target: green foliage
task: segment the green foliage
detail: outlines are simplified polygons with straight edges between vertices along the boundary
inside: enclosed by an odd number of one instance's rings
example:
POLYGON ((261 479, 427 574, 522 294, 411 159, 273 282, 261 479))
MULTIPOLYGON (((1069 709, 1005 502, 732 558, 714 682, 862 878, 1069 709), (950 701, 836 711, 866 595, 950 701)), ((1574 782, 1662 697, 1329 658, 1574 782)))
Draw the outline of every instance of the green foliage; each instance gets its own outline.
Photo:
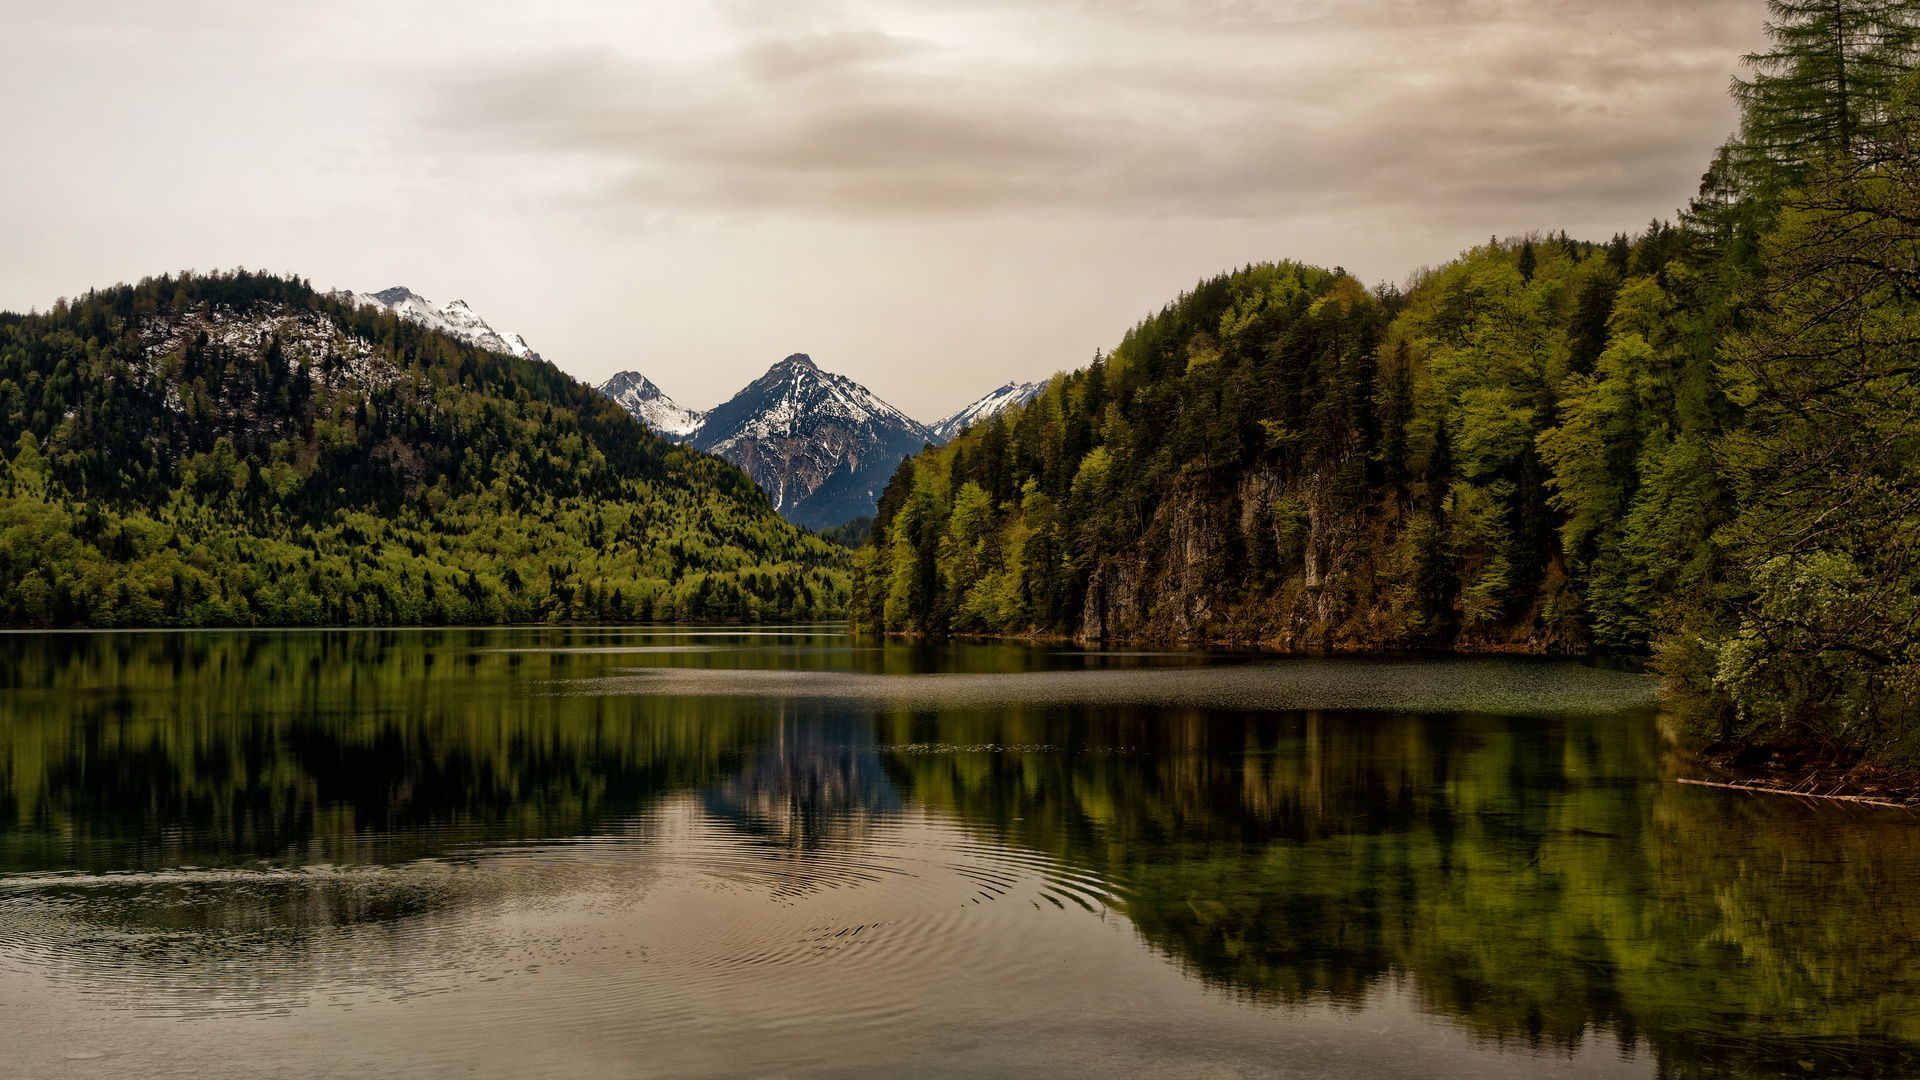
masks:
POLYGON ((1722 148, 1702 179, 1699 192, 1683 217, 1745 263, 1785 193, 1807 182, 1810 166, 1830 156, 1852 157, 1885 134, 1897 85, 1920 57, 1920 4, 1912 0, 1768 0, 1770 49, 1743 57, 1753 77, 1733 80, 1732 92, 1742 109, 1741 131, 1722 148))
POLYGON ((849 549, 856 549, 865 544, 871 535, 874 519, 870 515, 856 518, 840 525, 823 530, 819 534, 822 539, 849 549))
POLYGON ((886 596, 854 612, 860 625, 913 632, 1248 639, 1310 645, 1470 644, 1536 648, 1644 648, 1665 598, 1703 573, 1707 529, 1727 514, 1702 444, 1731 411, 1718 391, 1712 351, 1733 275, 1690 234, 1656 221, 1640 237, 1605 246, 1541 236, 1477 248, 1398 291, 1368 292, 1343 274, 1288 263, 1254 266, 1207 282, 1137 327, 1090 368, 1057 376, 1043 396, 904 464, 883 497, 874 542, 857 567, 855 588, 886 596), (1659 508, 1681 505, 1698 514, 1679 536, 1659 508))
POLYGON ((784 524, 738 468, 650 435, 615 405, 550 365, 484 352, 381 312, 313 292, 303 281, 242 272, 155 278, 58 303, 49 313, 0 318, 0 444, 13 449, 0 474, 0 620, 19 626, 102 626, 458 623, 579 619, 733 620, 834 618, 846 611, 845 551, 784 524))
POLYGON ((1712 679, 1736 706, 1725 733, 1764 732, 1771 740, 1812 740, 1844 753, 1864 749, 1909 763, 1920 762, 1920 734, 1912 730, 1908 667, 1920 646, 1920 571, 1914 567, 1920 524, 1920 386, 1912 362, 1920 346, 1920 294, 1911 277, 1920 255, 1920 111, 1908 110, 1866 158, 1829 158, 1781 208, 1778 228, 1763 248, 1766 273, 1752 288, 1746 327, 1725 343, 1723 373, 1732 396, 1746 407, 1747 423, 1721 439, 1719 461, 1739 497, 1740 513, 1718 536, 1728 566, 1723 603, 1703 634, 1717 661, 1712 679))

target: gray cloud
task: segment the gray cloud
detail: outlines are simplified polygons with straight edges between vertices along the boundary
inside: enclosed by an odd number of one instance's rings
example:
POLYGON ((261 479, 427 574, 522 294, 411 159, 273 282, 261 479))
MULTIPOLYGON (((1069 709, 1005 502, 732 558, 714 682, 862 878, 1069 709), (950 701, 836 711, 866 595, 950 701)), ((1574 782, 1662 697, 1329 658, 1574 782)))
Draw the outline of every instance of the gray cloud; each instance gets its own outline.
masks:
POLYGON ((870 30, 860 31, 818 32, 753 44, 745 50, 746 67, 756 79, 769 83, 788 83, 832 77, 863 65, 908 59, 924 50, 924 45, 870 30))
POLYGON ((1082 361, 1198 278, 1250 261, 1291 256, 1393 280, 1495 233, 1552 227, 1600 238, 1681 204, 1735 117, 1724 92, 1738 55, 1759 45, 1765 0, 820 0, 331 0, 325 5, 239 0, 0 2, 0 130, 9 154, 0 175, 0 308, 24 310, 94 286, 187 267, 263 266, 361 290, 403 283, 440 301, 460 297, 590 380, 637 367, 687 405, 714 405, 787 353, 805 351, 923 419, 936 418, 1007 379, 1029 380, 1082 361))
POLYGON ((874 217, 1038 211, 1104 215, 1269 218, 1364 206, 1450 218, 1486 207, 1604 205, 1642 200, 1696 173, 1733 116, 1719 94, 1755 27, 1749 0, 1673 5, 1632 0, 1610 4, 1368 0, 1353 3, 1133 2, 918 4, 903 0, 837 9, 843 26, 740 41, 694 71, 667 71, 644 55, 610 49, 512 58, 445 71, 423 89, 425 124, 471 148, 577 155, 609 168, 602 197, 676 210, 874 217))

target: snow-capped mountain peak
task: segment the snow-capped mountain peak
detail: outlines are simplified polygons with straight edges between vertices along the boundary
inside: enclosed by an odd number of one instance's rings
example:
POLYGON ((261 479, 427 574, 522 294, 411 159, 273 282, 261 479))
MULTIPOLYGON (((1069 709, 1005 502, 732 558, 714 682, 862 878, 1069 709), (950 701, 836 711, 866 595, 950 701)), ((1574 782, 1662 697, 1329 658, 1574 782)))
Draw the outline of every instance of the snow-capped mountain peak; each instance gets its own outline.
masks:
POLYGON ((792 521, 817 528, 835 525, 872 511, 873 501, 903 455, 917 450, 929 440, 928 429, 851 379, 822 369, 805 353, 793 353, 777 363, 731 399, 711 410, 691 440, 696 447, 713 452, 743 467, 769 495, 777 508, 792 521))
POLYGON ((698 442, 724 455, 729 443, 746 438, 792 437, 822 419, 915 432, 925 439, 925 427, 849 378, 821 370, 806 353, 794 353, 768 369, 767 373, 710 413, 698 442))
POLYGON ((781 360, 730 399, 706 413, 682 408, 637 370, 619 373, 597 388, 654 431, 718 455, 740 466, 767 492, 777 510, 793 522, 815 528, 833 526, 874 511, 875 500, 903 458, 930 442, 944 442, 970 425, 1039 396, 1047 384, 1008 382, 929 429, 851 379, 822 369, 807 353, 792 353, 781 360))
POLYGON ((1006 409, 1032 401, 1046 389, 1047 382, 1025 383, 1009 382, 932 425, 930 429, 937 442, 944 443, 950 441, 961 432, 974 424, 987 420, 1006 409))
POLYGON ((596 389, 619 404, 638 420, 657 433, 684 442, 697 432, 706 418, 706 413, 681 407, 638 371, 624 371, 615 375, 596 389))
POLYGON ((480 348, 538 361, 542 359, 519 334, 493 328, 462 299, 437 308, 430 301, 404 286, 396 286, 379 292, 355 294, 354 299, 361 303, 377 305, 393 311, 397 316, 445 333, 480 348))

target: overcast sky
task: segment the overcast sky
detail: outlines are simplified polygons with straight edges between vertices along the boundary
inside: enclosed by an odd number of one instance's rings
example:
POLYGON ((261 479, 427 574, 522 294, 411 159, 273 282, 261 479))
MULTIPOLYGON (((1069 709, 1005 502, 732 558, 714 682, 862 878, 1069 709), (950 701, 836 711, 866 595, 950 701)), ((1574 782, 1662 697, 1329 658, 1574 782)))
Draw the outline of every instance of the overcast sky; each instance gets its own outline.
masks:
POLYGON ((789 352, 801 351, 931 421, 1000 384, 1078 365, 1199 278, 1248 262, 1292 257, 1392 282, 1490 236, 1559 229, 1597 240, 1673 214, 1736 119, 1725 90, 1742 54, 1760 45, 1764 0, 678 0, 140 2, 0 0, 0 308, 25 310, 89 288, 181 268, 266 268, 364 292, 402 283, 438 303, 459 298, 575 375, 597 382, 619 369, 641 370, 684 406, 712 407, 789 352))

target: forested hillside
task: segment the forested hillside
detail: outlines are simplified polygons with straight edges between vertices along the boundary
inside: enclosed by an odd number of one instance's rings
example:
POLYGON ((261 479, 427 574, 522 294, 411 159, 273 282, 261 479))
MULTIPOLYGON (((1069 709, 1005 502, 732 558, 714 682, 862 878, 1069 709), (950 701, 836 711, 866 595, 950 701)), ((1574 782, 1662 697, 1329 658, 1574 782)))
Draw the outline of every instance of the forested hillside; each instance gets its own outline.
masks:
POLYGON ((650 435, 615 404, 546 362, 488 352, 295 279, 243 272, 158 277, 61 301, 45 314, 0 314, 0 613, 13 626, 100 626, 457 623, 573 619, 750 620, 840 618, 847 598, 846 551, 787 525, 737 467, 650 435))
POLYGON ((1345 273, 1288 263, 1253 266, 1204 282, 1137 326, 1091 367, 1056 377, 1040 399, 903 463, 881 501, 872 540, 856 557, 852 616, 859 626, 922 633, 1055 634, 1097 639, 1245 641, 1292 647, 1419 647, 1655 651, 1675 696, 1703 730, 1731 744, 1804 745, 1832 755, 1920 761, 1914 715, 1920 477, 1915 352, 1920 343, 1920 86, 1912 77, 1920 19, 1914 5, 1843 0, 1837 4, 1772 3, 1774 52, 1748 58, 1754 78, 1736 86, 1745 126, 1715 159, 1681 219, 1597 244, 1545 233, 1488 242, 1398 288, 1366 288, 1345 273))
POLYGON ((1630 592, 1675 571, 1620 511, 1591 505, 1628 487, 1640 507, 1673 499, 1689 431, 1713 422, 1711 335, 1695 328, 1724 310, 1724 285, 1671 263, 1686 235, 1663 227, 1603 247, 1560 240, 1487 245, 1424 277, 1409 293, 1371 292, 1341 273, 1287 263, 1251 267, 1204 283, 1131 331, 1109 357, 1054 380, 1043 397, 903 466, 880 506, 877 536, 860 560, 855 616, 888 627, 939 632, 1058 633, 1084 637, 1239 640, 1294 646, 1439 644, 1557 649, 1646 644, 1649 612, 1630 592), (1623 394, 1632 410, 1602 419, 1598 411, 1623 394), (1584 432, 1609 419, 1598 441, 1584 432))

